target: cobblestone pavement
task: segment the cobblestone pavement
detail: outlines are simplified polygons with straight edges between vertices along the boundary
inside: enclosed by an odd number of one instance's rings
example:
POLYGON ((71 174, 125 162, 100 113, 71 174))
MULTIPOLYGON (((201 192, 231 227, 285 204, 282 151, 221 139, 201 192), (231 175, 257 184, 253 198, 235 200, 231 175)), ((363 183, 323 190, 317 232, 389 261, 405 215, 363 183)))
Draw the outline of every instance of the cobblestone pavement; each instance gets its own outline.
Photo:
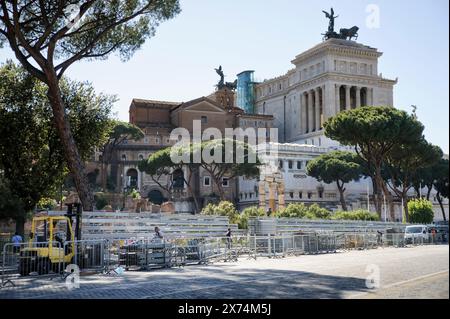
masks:
POLYGON ((112 276, 100 275, 81 277, 79 289, 69 290, 61 279, 46 280, 25 280, 15 281, 16 287, 5 287, 0 290, 0 299, 11 298, 64 298, 77 299, 82 298, 111 299, 136 298, 147 299, 177 299, 218 298, 229 299, 246 298, 250 299, 261 298, 398 298, 449 298, 449 245, 441 246, 426 246, 410 248, 380 248, 372 250, 343 252, 335 254, 310 255, 277 259, 260 258, 253 260, 242 258, 238 263, 219 263, 211 265, 193 266, 145 272, 127 272, 120 276, 112 276), (374 292, 366 288, 366 278, 373 267, 378 267, 380 275, 380 288, 374 292))

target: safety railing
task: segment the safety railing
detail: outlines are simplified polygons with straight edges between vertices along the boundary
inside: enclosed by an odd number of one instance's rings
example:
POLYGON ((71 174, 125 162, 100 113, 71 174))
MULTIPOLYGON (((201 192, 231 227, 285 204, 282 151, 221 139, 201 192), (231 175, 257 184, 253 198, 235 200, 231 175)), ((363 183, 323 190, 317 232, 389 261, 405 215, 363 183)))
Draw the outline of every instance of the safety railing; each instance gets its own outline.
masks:
POLYGON ((1 265, 1 287, 14 284, 15 280, 31 278, 53 278, 57 276, 64 278, 69 274, 67 270, 70 266, 76 265, 81 272, 96 274, 118 274, 124 270, 147 270, 183 266, 193 264, 206 264, 223 261, 227 262, 238 261, 239 257, 244 257, 256 259, 260 257, 279 258, 309 254, 333 253, 338 251, 372 249, 380 247, 401 247, 415 245, 430 245, 442 243, 444 238, 427 234, 416 236, 400 233, 324 233, 313 233, 309 234, 292 234, 257 236, 244 235, 229 237, 190 238, 176 238, 165 240, 156 240, 152 238, 147 238, 124 240, 87 240, 64 242, 60 241, 24 243, 19 244, 11 243, 4 244, 0 259, 1 265))
POLYGON ((16 243, 9 243, 4 245, 1 255, 1 287, 7 286, 8 284, 14 286, 17 280, 26 280, 30 278, 48 279, 52 279, 59 276, 63 279, 72 272, 75 266, 80 272, 95 273, 103 273, 106 268, 105 262, 108 258, 109 253, 104 240, 85 240, 79 241, 62 242, 58 241, 16 243))
POLYGON ((49 246, 49 242, 35 242, 31 243, 8 243, 4 245, 1 258, 1 288, 9 284, 14 286, 14 282, 20 278, 41 277, 51 277, 60 274, 64 268, 63 262, 64 256, 64 251, 60 242, 54 242, 49 246))

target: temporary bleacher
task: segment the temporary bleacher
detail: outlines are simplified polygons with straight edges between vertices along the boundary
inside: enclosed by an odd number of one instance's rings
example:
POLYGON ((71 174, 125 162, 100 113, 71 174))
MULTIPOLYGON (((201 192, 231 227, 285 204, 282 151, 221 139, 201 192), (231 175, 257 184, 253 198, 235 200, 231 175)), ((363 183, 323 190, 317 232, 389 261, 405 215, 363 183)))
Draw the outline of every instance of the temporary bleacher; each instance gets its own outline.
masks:
MULTIPOLYGON (((229 224, 228 217, 222 216, 193 215, 189 214, 166 214, 144 213, 116 212, 83 212, 82 217, 82 239, 119 239, 142 238, 152 237, 154 233, 154 229, 157 225, 167 238, 188 238, 211 237, 224 237, 229 227, 235 233, 239 233, 237 225, 233 224, 229 224)), ((65 214, 62 212, 48 212, 51 214, 65 214)))

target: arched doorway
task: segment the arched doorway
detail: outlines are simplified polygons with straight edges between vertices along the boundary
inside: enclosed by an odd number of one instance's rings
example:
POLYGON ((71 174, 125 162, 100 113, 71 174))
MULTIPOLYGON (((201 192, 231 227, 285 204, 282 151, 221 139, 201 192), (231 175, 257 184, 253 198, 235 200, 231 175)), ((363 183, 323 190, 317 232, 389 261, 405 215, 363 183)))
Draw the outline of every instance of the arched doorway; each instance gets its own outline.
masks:
POLYGON ((160 205, 164 202, 164 198, 162 194, 159 190, 153 190, 148 193, 148 200, 154 204, 159 205, 160 205))
POLYGON ((136 169, 130 169, 127 171, 126 178, 127 176, 126 183, 126 184, 128 188, 137 189, 138 183, 138 173, 136 169))
POLYGON ((183 189, 184 187, 184 172, 180 169, 178 169, 174 171, 173 176, 173 188, 176 189, 183 189))

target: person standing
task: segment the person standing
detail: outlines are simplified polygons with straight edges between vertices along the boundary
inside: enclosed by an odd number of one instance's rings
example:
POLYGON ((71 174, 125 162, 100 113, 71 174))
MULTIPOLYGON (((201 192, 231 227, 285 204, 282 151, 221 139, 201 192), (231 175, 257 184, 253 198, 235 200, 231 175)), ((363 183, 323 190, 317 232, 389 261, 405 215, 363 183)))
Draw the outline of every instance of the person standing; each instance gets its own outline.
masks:
POLYGON ((230 249, 231 249, 232 237, 231 239, 232 233, 231 228, 228 228, 226 235, 227 241, 227 248, 230 249))
POLYGON ((14 253, 18 253, 20 250, 20 246, 23 241, 22 236, 19 235, 18 232, 15 232, 15 233, 11 240, 14 245, 12 246, 14 247, 13 249, 14 253))

